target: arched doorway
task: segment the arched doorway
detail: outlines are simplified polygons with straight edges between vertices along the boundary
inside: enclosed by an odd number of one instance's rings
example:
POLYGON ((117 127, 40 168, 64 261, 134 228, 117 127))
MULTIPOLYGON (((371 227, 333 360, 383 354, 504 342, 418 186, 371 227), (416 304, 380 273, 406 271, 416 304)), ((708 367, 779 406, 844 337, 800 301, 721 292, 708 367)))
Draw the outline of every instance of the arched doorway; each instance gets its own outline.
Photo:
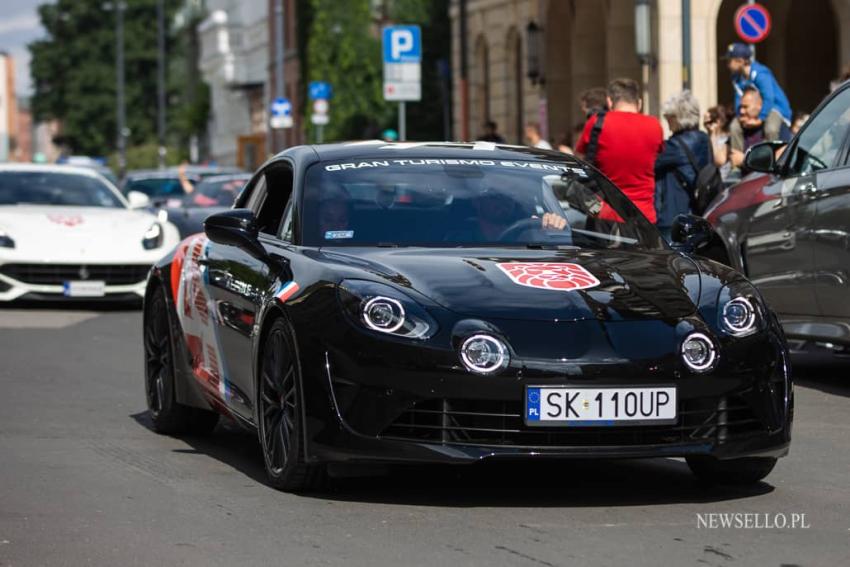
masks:
POLYGON ((620 77, 640 79, 640 67, 635 51, 634 24, 634 4, 632 0, 587 0, 559 1, 549 0, 545 30, 546 42, 545 46, 546 62, 545 70, 547 110, 550 134, 557 138, 559 134, 569 134, 577 124, 585 120, 579 109, 580 96, 585 90, 596 87, 605 87, 610 80, 620 77))
MULTIPOLYGON (((766 40, 756 45, 756 59, 771 68, 790 101, 794 112, 810 112, 829 93, 830 83, 840 72, 839 65, 840 25, 832 0, 773 0, 765 5, 771 11, 772 31, 766 40)), ((734 30, 734 13, 741 4, 741 0, 724 0, 718 12, 716 24, 717 44, 721 54, 731 42, 740 41, 734 30)), ((717 68, 718 104, 733 104, 734 98, 730 76, 724 61, 720 59, 717 68)))

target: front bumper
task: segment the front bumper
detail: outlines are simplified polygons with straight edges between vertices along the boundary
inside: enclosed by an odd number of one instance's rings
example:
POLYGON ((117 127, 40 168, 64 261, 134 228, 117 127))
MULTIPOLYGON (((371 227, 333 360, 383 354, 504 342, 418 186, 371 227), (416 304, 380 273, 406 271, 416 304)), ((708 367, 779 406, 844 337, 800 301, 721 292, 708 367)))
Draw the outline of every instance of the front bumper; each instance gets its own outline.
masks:
MULTIPOLYGON (((690 374, 675 355, 651 353, 658 346, 648 345, 642 349, 650 356, 625 358, 603 350, 616 348, 617 339, 607 341, 607 347, 592 347, 594 356, 568 362, 531 356, 517 356, 505 372, 496 376, 474 376, 460 366, 454 350, 387 342, 351 332, 316 352, 309 349, 303 362, 308 458, 315 462, 426 462, 467 463, 496 458, 633 458, 708 455, 723 459, 756 456, 782 457, 788 452, 793 414, 793 389, 784 339, 778 329, 772 328, 758 335, 722 345, 719 365, 707 374, 690 374), (671 425, 636 425, 605 427, 528 427, 523 420, 525 386, 531 385, 614 387, 634 387, 672 384, 678 388, 678 421, 671 425)), ((601 325, 594 321, 548 327, 530 335, 526 353, 534 355, 532 341, 563 344, 578 336, 590 336, 601 325)), ((607 330, 608 338, 634 333, 637 342, 644 340, 648 326, 622 321, 619 331, 607 330)), ((654 335, 658 342, 667 340, 656 327, 654 335)), ((688 331, 670 327, 671 337, 688 331)), ((523 345, 519 334, 510 342, 523 345)))
POLYGON ((0 265, 0 303, 18 300, 29 301, 66 301, 71 300, 94 301, 98 300, 115 301, 138 301, 144 297, 147 273, 150 268, 149 264, 110 265, 90 264, 10 263, 0 265), (104 296, 84 297, 66 297, 63 281, 77 281, 85 279, 78 274, 85 265, 84 275, 91 281, 105 281, 104 296))

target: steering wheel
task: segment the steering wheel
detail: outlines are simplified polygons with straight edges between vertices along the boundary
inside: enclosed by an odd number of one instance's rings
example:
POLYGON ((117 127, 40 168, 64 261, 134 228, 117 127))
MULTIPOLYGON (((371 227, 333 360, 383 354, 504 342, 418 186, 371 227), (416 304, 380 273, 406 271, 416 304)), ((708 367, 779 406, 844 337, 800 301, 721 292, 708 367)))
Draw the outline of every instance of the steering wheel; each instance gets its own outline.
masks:
POLYGON ((524 231, 533 230, 543 232, 541 218, 529 218, 521 219, 515 222, 505 229, 499 236, 497 240, 501 242, 508 242, 516 240, 524 231))

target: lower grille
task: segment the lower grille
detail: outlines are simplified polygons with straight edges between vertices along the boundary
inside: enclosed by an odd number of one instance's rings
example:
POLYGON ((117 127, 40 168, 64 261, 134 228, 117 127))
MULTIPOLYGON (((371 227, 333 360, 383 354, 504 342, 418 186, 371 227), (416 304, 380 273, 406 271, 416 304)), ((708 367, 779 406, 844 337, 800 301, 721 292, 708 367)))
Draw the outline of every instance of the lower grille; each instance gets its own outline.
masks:
POLYGON ((658 445, 703 442, 722 443, 765 432, 765 427, 743 400, 735 397, 683 402, 679 405, 679 423, 671 425, 628 426, 620 427, 528 427, 524 424, 522 403, 518 401, 452 400, 428 400, 417 403, 402 414, 382 432, 381 437, 404 440, 457 444, 522 447, 613 446, 658 445))
POLYGON ((0 266, 0 273, 24 283, 40 285, 60 285, 66 281, 75 281, 84 280, 103 281, 108 285, 128 285, 137 283, 146 279, 151 265, 90 264, 7 264, 0 266))

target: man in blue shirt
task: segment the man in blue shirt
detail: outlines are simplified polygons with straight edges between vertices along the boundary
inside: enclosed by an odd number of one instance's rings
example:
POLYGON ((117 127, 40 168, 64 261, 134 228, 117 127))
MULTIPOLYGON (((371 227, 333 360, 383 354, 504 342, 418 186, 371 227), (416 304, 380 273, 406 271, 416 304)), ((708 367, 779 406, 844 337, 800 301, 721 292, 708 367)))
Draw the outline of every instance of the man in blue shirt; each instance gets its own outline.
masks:
MULTIPOLYGON (((763 104, 757 120, 763 122, 765 139, 769 141, 780 139, 780 134, 783 125, 790 126, 792 115, 790 104, 785 94, 768 67, 753 60, 751 47, 742 43, 734 43, 728 46, 726 54, 727 64, 732 76, 733 87, 735 92, 735 115, 740 116, 741 99, 748 87, 754 87, 759 91, 763 104)), ((730 145, 732 150, 744 151, 744 133, 740 121, 737 117, 730 125, 730 145)))

